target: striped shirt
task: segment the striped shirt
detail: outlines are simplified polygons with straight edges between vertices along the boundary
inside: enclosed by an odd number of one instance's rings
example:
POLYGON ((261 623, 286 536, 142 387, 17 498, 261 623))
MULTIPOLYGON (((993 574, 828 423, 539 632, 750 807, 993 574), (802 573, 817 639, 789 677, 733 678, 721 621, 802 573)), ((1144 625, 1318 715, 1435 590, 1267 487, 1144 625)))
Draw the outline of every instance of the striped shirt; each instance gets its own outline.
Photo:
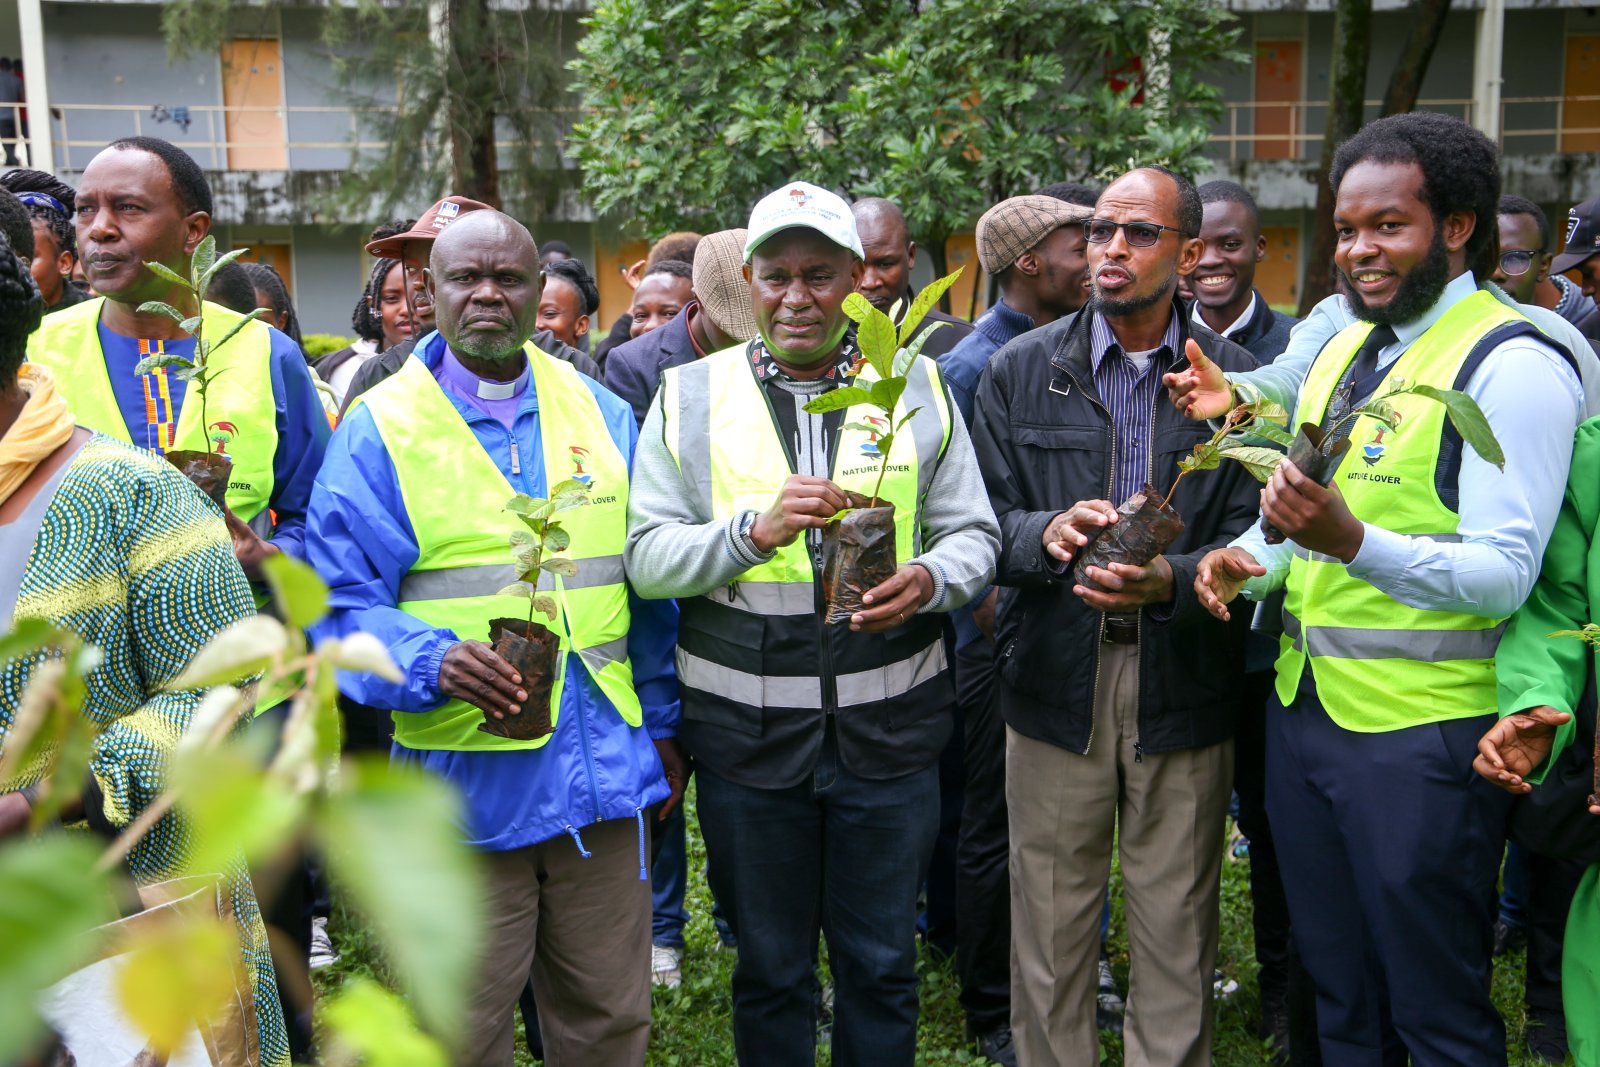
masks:
POLYGON ((1094 384, 1112 419, 1115 441, 1112 503, 1117 506, 1142 489, 1153 473, 1150 469, 1150 438, 1162 373, 1173 361, 1182 340, 1181 324, 1178 315, 1171 315, 1161 346, 1155 351, 1142 371, 1127 357, 1102 315, 1090 310, 1090 350, 1094 384))

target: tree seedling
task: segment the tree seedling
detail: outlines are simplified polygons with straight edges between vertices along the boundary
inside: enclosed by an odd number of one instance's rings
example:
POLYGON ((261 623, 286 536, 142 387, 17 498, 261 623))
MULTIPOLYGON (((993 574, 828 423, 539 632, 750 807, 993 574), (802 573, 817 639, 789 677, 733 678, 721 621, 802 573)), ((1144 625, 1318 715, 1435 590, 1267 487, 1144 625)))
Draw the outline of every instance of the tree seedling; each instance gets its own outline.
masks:
POLYGON ((518 517, 527 529, 514 531, 508 539, 512 558, 517 569, 518 581, 501 589, 498 594, 527 599, 529 606, 525 635, 527 640, 533 640, 534 613, 541 612, 553 623, 559 611, 552 596, 537 591, 541 575, 546 572, 569 578, 578 574, 577 562, 555 556, 570 546, 570 535, 554 516, 560 512, 589 504, 589 487, 573 478, 557 484, 548 499, 535 498, 524 494, 515 495, 504 508, 518 517))

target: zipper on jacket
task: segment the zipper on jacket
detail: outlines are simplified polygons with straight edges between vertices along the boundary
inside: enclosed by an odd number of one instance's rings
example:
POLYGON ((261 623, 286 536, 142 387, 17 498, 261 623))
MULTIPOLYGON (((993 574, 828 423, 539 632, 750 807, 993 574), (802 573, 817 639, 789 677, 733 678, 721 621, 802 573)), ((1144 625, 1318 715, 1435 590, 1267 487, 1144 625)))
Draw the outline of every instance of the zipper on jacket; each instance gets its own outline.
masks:
MULTIPOLYGON (((1092 746, 1095 732, 1095 711, 1098 701, 1098 693, 1103 661, 1100 646, 1103 642, 1106 612, 1099 612, 1100 617, 1095 636, 1095 672, 1091 690, 1091 718, 1089 736, 1081 754, 1087 756, 1092 746)), ((1106 495, 1108 500, 1115 489, 1117 450, 1117 439, 1116 426, 1107 407, 1085 389, 1083 395, 1103 411, 1110 429, 1111 446, 1106 495)))
POLYGON ((511 470, 514 475, 519 475, 522 473, 519 455, 519 449, 518 442, 513 434, 510 441, 510 454, 511 470))
MULTIPOLYGON (((823 557, 819 530, 816 547, 811 553, 813 569, 814 602, 819 632, 821 660, 821 695, 825 721, 836 714, 837 708, 837 688, 834 668, 831 632, 825 617, 825 601, 821 579, 823 567, 823 557)), ((829 442, 827 468, 830 478, 836 468, 839 443, 842 432, 835 432, 829 442)))
MULTIPOLYGON (((1147 440, 1147 469, 1146 484, 1153 484, 1154 446, 1154 428, 1161 392, 1158 387, 1151 406, 1147 440)), ((1135 736, 1134 741, 1135 763, 1142 763, 1142 711, 1144 688, 1141 683, 1138 690, 1140 695, 1135 711, 1135 736)), ((1143 610, 1136 611, 1136 621, 1137 647, 1140 651, 1140 664, 1142 668, 1142 652, 1144 639, 1143 628, 1143 610)))

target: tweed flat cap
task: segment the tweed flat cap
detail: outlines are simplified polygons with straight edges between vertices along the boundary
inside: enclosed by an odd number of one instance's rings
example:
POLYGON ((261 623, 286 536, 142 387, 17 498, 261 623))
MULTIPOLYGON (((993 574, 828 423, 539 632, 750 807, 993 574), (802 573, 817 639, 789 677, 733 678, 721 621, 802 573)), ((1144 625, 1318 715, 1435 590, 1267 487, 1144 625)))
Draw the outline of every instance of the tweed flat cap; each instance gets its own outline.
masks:
POLYGON ((757 332, 750 285, 743 277, 744 247, 749 233, 741 228, 721 231, 703 237, 697 246, 692 267, 692 285, 696 297, 711 320, 722 332, 742 343, 754 338, 757 332))
POLYGON ((1013 265, 1019 257, 1061 226, 1082 222, 1093 215, 1092 209, 1043 195, 1024 195, 1005 200, 986 211, 977 224, 975 236, 978 256, 984 270, 993 276, 1013 265))

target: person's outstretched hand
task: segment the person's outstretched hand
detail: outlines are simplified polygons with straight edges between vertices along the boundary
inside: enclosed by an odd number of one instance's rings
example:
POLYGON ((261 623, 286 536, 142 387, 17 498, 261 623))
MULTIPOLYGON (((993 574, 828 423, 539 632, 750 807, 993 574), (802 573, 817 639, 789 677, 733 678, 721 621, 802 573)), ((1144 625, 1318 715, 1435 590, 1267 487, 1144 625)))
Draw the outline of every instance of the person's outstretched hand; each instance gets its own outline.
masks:
POLYGON ((1191 337, 1186 343, 1185 353, 1190 365, 1184 370, 1165 374, 1162 380, 1170 399, 1179 412, 1192 419, 1220 418, 1234 406, 1232 389, 1220 367, 1205 355, 1196 341, 1191 337))
POLYGON ((1202 605, 1215 617, 1225 622, 1232 618, 1227 605, 1237 597, 1244 584, 1251 578, 1264 575, 1266 571, 1251 554, 1240 548, 1227 547, 1211 551, 1198 563, 1194 585, 1195 593, 1202 605))

